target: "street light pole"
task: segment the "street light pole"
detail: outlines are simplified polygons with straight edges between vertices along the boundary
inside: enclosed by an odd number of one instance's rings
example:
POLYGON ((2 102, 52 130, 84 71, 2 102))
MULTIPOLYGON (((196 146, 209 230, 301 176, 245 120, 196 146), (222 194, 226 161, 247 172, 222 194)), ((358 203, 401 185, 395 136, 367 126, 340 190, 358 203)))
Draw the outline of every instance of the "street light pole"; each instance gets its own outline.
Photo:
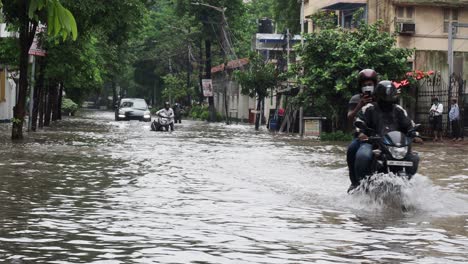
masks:
MULTIPOLYGON (((301 26, 301 46, 303 49, 304 45, 304 4, 304 0, 301 0, 300 20, 301 26)), ((304 110, 303 106, 300 107, 299 116, 300 121, 299 124, 299 133, 301 137, 303 136, 304 132, 303 124, 304 114, 304 110)), ((303 88, 301 85, 300 91, 301 93, 303 92, 303 88)))

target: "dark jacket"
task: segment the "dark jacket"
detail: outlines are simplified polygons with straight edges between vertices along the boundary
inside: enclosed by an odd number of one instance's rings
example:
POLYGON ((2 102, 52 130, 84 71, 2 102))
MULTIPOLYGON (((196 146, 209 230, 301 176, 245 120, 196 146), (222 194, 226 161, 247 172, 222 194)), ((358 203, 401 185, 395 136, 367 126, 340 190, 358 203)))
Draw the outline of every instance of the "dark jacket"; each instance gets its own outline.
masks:
POLYGON ((370 103, 365 105, 358 114, 354 123, 355 126, 358 133, 363 133, 368 136, 372 136, 369 131, 362 131, 359 127, 359 123, 363 123, 369 128, 374 129, 378 135, 383 135, 391 131, 399 131, 406 134, 410 130, 416 125, 408 116, 406 111, 400 105, 394 104, 390 107, 389 111, 383 111, 377 103, 370 103))

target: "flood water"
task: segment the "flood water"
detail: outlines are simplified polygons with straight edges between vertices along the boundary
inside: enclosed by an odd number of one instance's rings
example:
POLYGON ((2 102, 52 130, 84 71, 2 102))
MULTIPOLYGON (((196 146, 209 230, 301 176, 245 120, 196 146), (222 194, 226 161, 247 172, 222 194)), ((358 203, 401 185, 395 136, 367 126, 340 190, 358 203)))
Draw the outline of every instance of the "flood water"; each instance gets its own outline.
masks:
POLYGON ((11 143, 4 124, 0 131, 0 262, 13 263, 343 263, 468 263, 468 145, 426 144, 417 148, 421 157, 420 172, 406 189, 404 198, 409 211, 388 207, 359 195, 352 196, 345 194, 349 183, 345 161, 346 145, 322 143, 286 135, 278 136, 264 131, 254 132, 253 126, 213 124, 196 121, 183 121, 173 133, 151 132, 149 122, 115 122, 111 112, 84 112, 83 116, 64 120, 43 131, 35 133, 21 143, 11 143))

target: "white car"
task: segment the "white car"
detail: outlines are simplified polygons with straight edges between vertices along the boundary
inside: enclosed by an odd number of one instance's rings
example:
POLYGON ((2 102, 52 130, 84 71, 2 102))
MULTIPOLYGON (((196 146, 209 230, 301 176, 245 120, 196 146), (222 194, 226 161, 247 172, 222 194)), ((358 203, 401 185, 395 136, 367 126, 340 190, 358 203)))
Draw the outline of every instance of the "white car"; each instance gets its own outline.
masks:
POLYGON ((148 105, 144 99, 136 98, 123 98, 118 105, 115 115, 115 121, 128 120, 138 120, 147 122, 151 122, 151 114, 148 105))

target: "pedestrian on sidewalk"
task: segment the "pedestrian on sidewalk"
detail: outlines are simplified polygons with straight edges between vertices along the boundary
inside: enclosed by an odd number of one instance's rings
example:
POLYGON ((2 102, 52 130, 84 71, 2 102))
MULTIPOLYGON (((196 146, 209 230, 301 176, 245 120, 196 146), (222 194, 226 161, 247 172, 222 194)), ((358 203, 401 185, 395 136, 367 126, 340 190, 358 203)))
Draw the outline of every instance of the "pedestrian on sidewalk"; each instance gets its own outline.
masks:
POLYGON ((449 119, 451 124, 452 134, 452 140, 454 141, 456 140, 461 141, 462 139, 460 128, 460 113, 456 98, 451 99, 451 107, 449 113, 449 119))
POLYGON ((432 104, 429 113, 429 117, 434 135, 434 141, 442 141, 442 123, 443 105, 444 104, 440 103, 437 97, 433 97, 432 100, 432 104))

